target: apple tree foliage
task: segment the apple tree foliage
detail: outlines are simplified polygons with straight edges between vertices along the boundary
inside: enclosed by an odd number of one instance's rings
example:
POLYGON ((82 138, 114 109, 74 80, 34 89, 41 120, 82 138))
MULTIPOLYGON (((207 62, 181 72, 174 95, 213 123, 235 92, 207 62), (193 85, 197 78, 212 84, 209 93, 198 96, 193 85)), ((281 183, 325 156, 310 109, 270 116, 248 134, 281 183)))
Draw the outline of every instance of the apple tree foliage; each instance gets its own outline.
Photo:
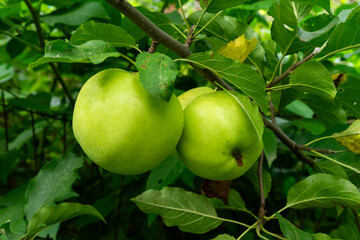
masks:
POLYGON ((357 1, 313 0, 231 0, 164 0, 160 1, 140 0, 71 0, 0 0, 0 239, 147 239, 214 239, 218 240, 251 239, 333 239, 360 240, 360 122, 360 45, 360 6, 357 1), (200 86, 211 86, 225 91, 235 90, 248 96, 258 105, 262 115, 265 127, 262 136, 265 152, 246 174, 230 182, 216 182, 202 179, 191 173, 174 153, 148 173, 134 176, 122 176, 105 171, 91 162, 83 152, 73 136, 71 122, 74 102, 81 87, 88 78, 100 71, 109 68, 118 68, 140 73, 140 79, 145 88, 157 98, 167 101, 173 92, 178 95, 187 90, 200 86))

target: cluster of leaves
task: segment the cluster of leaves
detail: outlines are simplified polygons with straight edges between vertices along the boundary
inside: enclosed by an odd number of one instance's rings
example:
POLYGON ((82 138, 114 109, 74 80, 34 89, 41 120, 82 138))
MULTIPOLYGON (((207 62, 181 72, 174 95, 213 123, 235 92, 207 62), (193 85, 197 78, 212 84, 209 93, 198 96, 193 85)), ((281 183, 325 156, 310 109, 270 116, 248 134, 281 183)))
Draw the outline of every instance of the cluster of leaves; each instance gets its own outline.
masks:
POLYGON ((360 235, 359 211, 360 207, 359 123, 360 113, 359 65, 360 29, 360 6, 347 4, 331 9, 329 0, 307 0, 223 1, 219 0, 142 2, 137 10, 164 32, 180 43, 190 42, 191 55, 178 57, 172 47, 160 42, 155 53, 146 53, 152 42, 146 33, 106 1, 95 0, 58 1, 39 0, 2 0, 0 4, 0 84, 1 91, 0 148, 0 239, 32 239, 36 237, 67 239, 234 239, 254 239, 255 234, 264 239, 284 239, 280 232, 288 239, 335 239, 358 240, 360 235), (140 78, 145 88, 157 97, 166 101, 173 92, 177 94, 208 83, 196 70, 201 69, 210 70, 237 90, 253 99, 266 118, 272 118, 276 128, 296 142, 292 150, 303 150, 313 164, 305 165, 288 148, 292 143, 266 128, 262 136, 266 161, 262 170, 262 187, 259 186, 257 163, 245 175, 232 182, 226 204, 221 200, 202 196, 199 190, 203 180, 195 176, 173 154, 149 173, 136 176, 121 176, 104 171, 87 159, 74 139, 71 128, 71 119, 74 100, 82 84, 95 73, 112 67, 140 72, 140 78), (266 199, 266 209, 270 216, 257 216, 260 194, 266 199))

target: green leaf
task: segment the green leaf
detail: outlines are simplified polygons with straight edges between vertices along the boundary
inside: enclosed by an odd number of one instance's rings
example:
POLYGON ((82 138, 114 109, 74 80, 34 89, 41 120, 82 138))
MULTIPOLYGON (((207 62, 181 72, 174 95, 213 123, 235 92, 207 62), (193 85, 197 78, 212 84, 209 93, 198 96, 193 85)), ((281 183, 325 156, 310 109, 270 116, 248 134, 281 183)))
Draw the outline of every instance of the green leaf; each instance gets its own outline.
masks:
POLYGON ((62 203, 55 206, 47 206, 43 207, 36 212, 31 219, 28 225, 26 237, 32 239, 45 229, 53 225, 84 214, 98 217, 100 219, 104 222, 106 222, 105 220, 97 210, 91 206, 87 205, 83 205, 78 203, 62 203))
POLYGON ((7 222, 3 224, 0 224, 0 240, 22 240, 24 239, 24 235, 22 234, 15 234, 11 233, 10 226, 10 222, 7 222))
POLYGON ((241 196, 239 192, 238 192, 234 189, 231 188, 229 192, 228 199, 228 204, 224 204, 224 203, 221 199, 215 198, 211 198, 210 200, 213 206, 217 209, 224 209, 236 211, 241 211, 249 213, 252 213, 246 208, 245 203, 241 196))
POLYGON ((277 213, 276 216, 279 222, 280 226, 280 228, 285 237, 290 240, 313 240, 313 238, 311 234, 307 232, 301 230, 294 225, 289 221, 281 216, 281 215, 277 213))
POLYGON ((291 122, 297 127, 297 128, 306 130, 307 131, 314 135, 319 135, 323 133, 326 129, 323 123, 320 121, 316 119, 310 119, 300 118, 302 119, 297 119, 291 122))
MULTIPOLYGON (((31 127, 18 134, 17 136, 13 141, 9 143, 9 150, 20 149, 28 140, 32 138, 33 134, 32 127, 31 127)), ((35 131, 35 134, 37 134, 43 130, 49 123, 46 121, 41 121, 34 124, 35 131)))
POLYGON ((178 72, 177 70, 177 66, 169 56, 159 53, 155 53, 151 54, 146 52, 143 52, 137 56, 136 61, 136 65, 140 74, 140 80, 144 88, 154 96, 159 99, 166 101, 169 101, 173 93, 175 81, 178 72))
MULTIPOLYGON (((255 190, 258 194, 260 193, 259 182, 259 178, 257 174, 258 170, 258 161, 243 175, 246 177, 251 181, 253 185, 255 190)), ((266 198, 271 189, 271 185, 272 179, 270 173, 264 169, 262 170, 263 180, 264 198, 266 198)))
POLYGON ((134 38, 130 35, 122 28, 111 24, 101 23, 90 21, 79 26, 76 30, 71 37, 70 42, 75 45, 80 45, 85 43, 91 40, 101 40, 109 43, 115 47, 128 47, 137 48, 134 38))
POLYGON ((146 189, 155 189, 159 190, 166 186, 173 184, 179 177, 185 168, 185 165, 180 161, 172 154, 166 159, 158 166, 151 171, 146 183, 146 189))
POLYGON ((307 94, 311 94, 325 98, 330 98, 330 99, 334 98, 336 94, 336 90, 330 73, 323 65, 317 62, 306 62, 301 65, 292 73, 289 81, 289 85, 297 89, 297 90, 306 92, 307 94))
POLYGON ((212 13, 218 12, 222 10, 243 4, 244 0, 234 0, 230 1, 216 0, 199 0, 200 4, 203 9, 208 6, 207 11, 207 12, 212 13))
POLYGON ((211 240, 236 240, 234 237, 227 234, 221 234, 216 237, 211 240))
POLYGON ((10 223, 9 228, 12 233, 22 234, 25 232, 22 232, 14 231, 14 223, 15 223, 20 220, 25 224, 24 215, 24 203, 20 204, 14 204, 8 207, 0 209, 0 225, 7 222, 8 220, 10 223))
POLYGON ((307 97, 300 99, 304 102, 313 110, 318 118, 319 119, 324 123, 325 127, 328 127, 340 124, 345 124, 347 119, 347 117, 346 113, 340 104, 336 104, 332 101, 328 99, 319 98, 316 96, 307 96, 307 97))
POLYGON ((0 67, 0 84, 1 84, 8 81, 12 79, 15 73, 15 70, 13 66, 6 64, 1 64, 0 67))
POLYGON ((81 24, 93 18, 108 18, 107 13, 100 2, 86 2, 82 4, 76 4, 65 10, 61 10, 53 12, 49 15, 43 16, 40 18, 42 22, 44 22, 53 27, 56 24, 63 24, 72 26, 76 26, 81 24))
POLYGON ((313 240, 342 240, 340 239, 331 238, 329 235, 323 233, 319 233, 311 235, 313 236, 313 240))
POLYGON ((315 5, 322 7, 324 9, 329 13, 331 13, 330 4, 330 0, 292 0, 295 2, 299 2, 315 5))
POLYGON ((356 186, 349 181, 345 179, 332 175, 319 173, 310 176, 298 183, 293 186, 288 193, 287 199, 287 203, 286 208, 305 209, 303 208, 317 207, 321 207, 328 208, 333 207, 337 204, 342 206, 351 208, 356 209, 360 209, 360 193, 356 186))
POLYGON ((360 47, 360 24, 359 26, 360 18, 360 5, 352 11, 350 15, 345 22, 341 22, 331 34, 329 38, 326 46, 322 52, 318 56, 322 56, 321 59, 325 58, 338 52, 353 48, 360 47))
POLYGON ((57 159, 56 159, 44 165, 35 178, 31 180, 27 189, 25 198, 26 198, 27 203, 25 207, 25 212, 28 220, 30 220, 35 213, 41 208, 52 204, 56 201, 68 197, 77 195, 72 191, 71 186, 76 179, 76 175, 75 171, 83 165, 83 160, 71 154, 57 159))
MULTIPOLYGON (((208 33, 216 37, 218 41, 222 41, 222 44, 215 44, 218 45, 224 45, 228 42, 235 39, 244 34, 247 39, 256 38, 260 43, 260 39, 257 33, 248 25, 244 23, 240 23, 237 18, 229 16, 223 15, 218 16, 212 21, 208 25, 208 23, 216 14, 206 13, 205 14, 199 24, 199 27, 203 27, 207 24, 206 29, 205 27, 204 32, 208 33)), ((189 24, 196 24, 201 15, 202 11, 198 11, 191 14, 188 18, 189 24)), ((210 40, 211 45, 212 44, 210 40)))
POLYGON ((115 50, 109 43, 99 40, 92 40, 85 43, 81 45, 75 45, 69 42, 66 42, 62 40, 57 40, 46 43, 46 45, 44 57, 42 57, 28 66, 28 71, 39 65, 50 62, 80 63, 89 63, 98 64, 102 62, 106 59, 110 57, 119 57, 120 53, 115 50))
POLYGON ((272 164, 275 159, 276 159, 277 155, 277 138, 275 134, 270 129, 266 128, 264 128, 263 136, 262 136, 264 148, 264 153, 268 163, 268 164, 270 168, 272 164))
POLYGON ((307 119, 311 119, 313 117, 314 113, 306 104, 299 100, 295 100, 287 105, 286 105, 285 109, 290 112, 299 116, 307 119))
POLYGON ((132 199, 141 210, 146 213, 155 213, 161 216, 167 226, 178 226, 181 231, 195 233, 199 234, 207 232, 219 226, 222 221, 218 218, 214 208, 205 196, 186 191, 180 188, 176 188, 164 187, 161 191, 157 190, 149 190, 132 199))
POLYGON ((209 69, 213 71, 218 75, 223 78, 232 85, 239 89, 254 100, 259 106, 264 113, 267 109, 268 103, 268 99, 267 94, 265 90, 265 81, 261 77, 258 72, 247 65, 219 55, 207 52, 205 53, 197 53, 190 55, 187 59, 187 61, 194 63, 200 67, 209 69))
POLYGON ((336 163, 329 161, 318 161, 314 167, 314 169, 320 172, 333 175, 336 176, 338 176, 344 179, 348 179, 348 176, 346 172, 341 166, 336 163))
POLYGON ((346 80, 340 82, 340 83, 337 88, 337 92, 336 99, 339 102, 352 114, 357 118, 359 119, 360 117, 360 103, 359 99, 360 93, 360 79, 350 75, 346 75, 346 80))
MULTIPOLYGON (((0 152, 0 182, 1 182, 6 185, 8 184, 8 177, 9 175, 17 165, 19 162, 18 156, 20 152, 15 149, 10 150, 12 151, 4 152, 0 152)), ((0 200, 0 206, 1 204, 1 198, 0 200)))
POLYGON ((51 96, 49 93, 43 92, 39 92, 33 95, 30 95, 26 98, 14 98, 9 100, 9 105, 10 105, 21 108, 30 109, 41 112, 49 112, 50 110, 50 106, 51 96))
POLYGON ((272 39, 278 43, 282 52, 284 53, 289 45, 290 45, 296 36, 297 32, 298 20, 294 13, 293 7, 290 2, 291 1, 285 0, 280 0, 274 2, 274 3, 269 10, 268 14, 274 18, 271 29, 271 33, 272 39))

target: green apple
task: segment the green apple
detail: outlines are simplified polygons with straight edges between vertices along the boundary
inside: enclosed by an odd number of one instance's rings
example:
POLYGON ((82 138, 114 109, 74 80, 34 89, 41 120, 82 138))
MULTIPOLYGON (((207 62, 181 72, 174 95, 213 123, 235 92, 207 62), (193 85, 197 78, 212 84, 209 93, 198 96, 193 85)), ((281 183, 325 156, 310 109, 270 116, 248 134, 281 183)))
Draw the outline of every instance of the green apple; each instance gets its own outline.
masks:
POLYGON ((250 101, 246 96, 233 92, 231 96, 227 91, 220 91, 212 93, 201 95, 190 103, 186 108, 184 112, 184 127, 181 139, 177 147, 177 151, 181 159, 190 170, 195 174, 201 177, 212 180, 232 180, 244 174, 254 163, 258 158, 263 148, 261 137, 263 129, 262 119, 257 106, 250 101))
POLYGON ((191 102, 195 99, 201 95, 215 92, 215 90, 208 87, 198 87, 189 90, 181 94, 178 98, 181 104, 183 109, 185 109, 189 104, 191 102))
POLYGON ((168 102, 158 100, 144 89, 137 74, 118 69, 109 69, 97 73, 84 84, 76 100, 73 117, 73 132, 79 144, 90 159, 103 168, 111 172, 127 175, 133 175, 143 173, 150 170, 162 162, 175 148, 181 136, 183 125, 183 111, 181 105, 174 94, 168 102))

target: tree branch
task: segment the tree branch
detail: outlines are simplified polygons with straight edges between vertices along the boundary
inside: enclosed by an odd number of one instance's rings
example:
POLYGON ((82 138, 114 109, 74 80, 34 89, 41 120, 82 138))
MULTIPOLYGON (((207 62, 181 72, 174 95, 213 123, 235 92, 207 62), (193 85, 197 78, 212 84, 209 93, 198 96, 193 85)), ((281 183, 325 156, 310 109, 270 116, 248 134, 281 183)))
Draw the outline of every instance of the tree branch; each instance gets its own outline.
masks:
MULTIPOLYGON (((148 35, 150 36, 152 40, 158 42, 174 52, 181 57, 185 58, 192 54, 189 48, 172 37, 163 31, 153 23, 140 12, 125 0, 105 0, 109 3, 119 11, 148 35)), ((206 79, 211 82, 215 85, 217 83, 229 90, 235 90, 225 82, 213 72, 207 69, 201 69, 190 63, 190 65, 206 79)))
POLYGON ((278 77, 276 78, 265 87, 269 88, 275 85, 281 81, 281 80, 285 78, 293 71, 302 64, 307 61, 314 57, 316 54, 320 53, 322 49, 320 48, 315 48, 314 51, 302 60, 299 62, 293 64, 282 74, 278 77))
POLYGON ((154 53, 155 52, 157 47, 159 44, 158 42, 153 40, 151 45, 149 49, 148 48, 148 53, 154 53))
POLYGON ((315 162, 310 158, 299 150, 299 145, 294 141, 287 136, 278 126, 274 124, 270 121, 264 117, 263 118, 264 124, 267 128, 271 129, 278 138, 297 156, 297 158, 303 162, 309 164, 312 168, 315 164, 315 162))
POLYGON ((264 217, 266 213, 265 208, 264 187, 263 189, 263 175, 262 175, 264 155, 264 151, 263 150, 260 156, 258 167, 258 171, 257 173, 259 180, 260 199, 260 204, 258 213, 259 223, 258 221, 258 226, 260 229, 263 224, 264 226, 265 221, 266 221, 264 217))

